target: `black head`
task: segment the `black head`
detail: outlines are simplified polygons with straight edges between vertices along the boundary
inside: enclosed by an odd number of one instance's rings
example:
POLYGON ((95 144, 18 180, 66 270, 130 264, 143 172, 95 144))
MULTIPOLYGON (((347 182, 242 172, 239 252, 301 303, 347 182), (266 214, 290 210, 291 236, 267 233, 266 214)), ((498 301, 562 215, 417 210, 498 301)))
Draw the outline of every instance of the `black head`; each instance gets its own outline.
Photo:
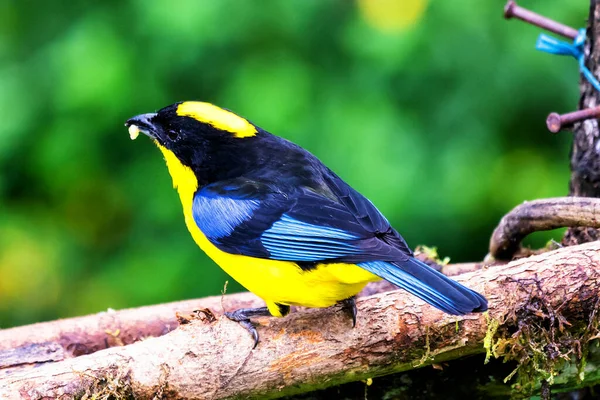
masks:
POLYGON ((131 138, 135 139, 139 132, 143 133, 152 138, 162 151, 168 150, 174 154, 181 163, 197 172, 215 167, 223 161, 230 159, 251 146, 246 146, 261 134, 260 130, 247 120, 227 110, 220 108, 209 103, 189 101, 172 104, 154 113, 142 114, 128 120, 125 125, 129 128, 131 138))

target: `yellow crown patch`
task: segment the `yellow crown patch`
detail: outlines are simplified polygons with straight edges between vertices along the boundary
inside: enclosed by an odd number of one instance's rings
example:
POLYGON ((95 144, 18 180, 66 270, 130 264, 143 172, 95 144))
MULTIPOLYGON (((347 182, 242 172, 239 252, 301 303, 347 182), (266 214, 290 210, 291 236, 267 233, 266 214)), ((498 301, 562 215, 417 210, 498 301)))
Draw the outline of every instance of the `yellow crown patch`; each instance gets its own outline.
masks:
POLYGON ((235 137, 242 138, 255 136, 257 133, 255 126, 245 119, 231 112, 209 103, 189 101, 181 103, 177 108, 176 115, 190 117, 195 119, 200 122, 209 124, 218 129, 232 133, 235 137))

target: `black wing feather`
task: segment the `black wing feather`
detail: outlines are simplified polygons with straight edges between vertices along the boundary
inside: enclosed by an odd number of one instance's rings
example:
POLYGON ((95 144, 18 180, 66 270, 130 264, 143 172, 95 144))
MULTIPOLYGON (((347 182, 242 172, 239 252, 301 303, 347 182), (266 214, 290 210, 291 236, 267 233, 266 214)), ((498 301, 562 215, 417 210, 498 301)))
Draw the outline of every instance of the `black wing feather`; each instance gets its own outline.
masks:
MULTIPOLYGON (((412 253, 404 241, 375 207, 372 203, 335 176, 328 178, 332 192, 338 197, 339 202, 310 188, 303 187, 293 189, 285 193, 270 185, 239 178, 234 180, 220 182, 207 186, 195 195, 217 199, 221 198, 236 199, 241 201, 258 200, 259 204, 245 220, 237 225, 229 235, 217 237, 210 232, 215 229, 207 224, 199 227, 217 247, 226 252, 264 258, 275 258, 267 248, 279 245, 278 249, 289 244, 289 258, 279 250, 276 258, 292 261, 346 262, 351 263, 374 260, 391 261, 408 259, 412 253), (340 232, 334 243, 330 241, 324 245, 322 236, 317 232, 314 238, 305 235, 301 237, 293 238, 288 234, 283 237, 273 237, 270 230, 278 222, 283 220, 284 216, 306 224, 308 229, 312 226, 340 232), (297 250, 312 245, 314 251, 308 259, 299 258, 297 250), (273 244, 274 239, 280 243, 273 244), (351 239, 342 233, 350 235, 351 239)), ((214 211, 195 209, 194 216, 204 212, 210 216, 214 211)))

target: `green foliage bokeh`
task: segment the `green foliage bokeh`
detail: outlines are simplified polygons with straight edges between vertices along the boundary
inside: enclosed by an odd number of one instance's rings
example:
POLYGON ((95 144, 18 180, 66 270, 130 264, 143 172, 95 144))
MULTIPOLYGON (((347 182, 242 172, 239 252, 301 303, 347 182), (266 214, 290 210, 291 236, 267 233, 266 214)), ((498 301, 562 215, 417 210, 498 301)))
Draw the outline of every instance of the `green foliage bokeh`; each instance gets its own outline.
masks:
MULTIPOLYGON (((534 43, 539 30, 524 23, 502 19, 503 1, 475 1, 409 0, 397 2, 395 10, 378 9, 366 0, 242 1, 238 0, 35 1, 6 0, 0 3, 0 316, 0 328, 21 324, 100 311, 219 294, 227 276, 195 246, 184 227, 181 207, 159 152, 143 137, 131 143, 123 124, 126 119, 184 99, 209 101, 239 113, 265 129, 304 146, 375 203, 412 245, 436 245, 441 255, 460 261, 480 259, 486 252, 489 235, 501 216, 523 200, 562 195, 567 193, 569 134, 551 136, 544 127, 547 113, 574 110, 578 97, 578 75, 575 61, 534 51, 534 43)), ((584 3, 554 0, 522 4, 575 27, 583 25, 589 9, 584 3)), ((242 289, 230 280, 229 291, 242 289)))

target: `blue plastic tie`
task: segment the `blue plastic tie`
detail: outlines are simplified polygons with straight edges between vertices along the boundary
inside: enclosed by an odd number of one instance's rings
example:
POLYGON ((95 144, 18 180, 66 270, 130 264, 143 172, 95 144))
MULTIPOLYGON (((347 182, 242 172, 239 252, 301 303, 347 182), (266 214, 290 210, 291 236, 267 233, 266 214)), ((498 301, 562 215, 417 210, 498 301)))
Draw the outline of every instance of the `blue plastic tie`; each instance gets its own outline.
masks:
POLYGON ((578 31, 578 35, 574 40, 572 44, 544 34, 539 35, 536 45, 536 49, 542 51, 553 54, 562 55, 569 55, 577 59, 580 71, 589 82, 593 85, 596 90, 600 91, 600 84, 590 71, 585 65, 584 46, 586 35, 586 29, 583 28, 578 31))

